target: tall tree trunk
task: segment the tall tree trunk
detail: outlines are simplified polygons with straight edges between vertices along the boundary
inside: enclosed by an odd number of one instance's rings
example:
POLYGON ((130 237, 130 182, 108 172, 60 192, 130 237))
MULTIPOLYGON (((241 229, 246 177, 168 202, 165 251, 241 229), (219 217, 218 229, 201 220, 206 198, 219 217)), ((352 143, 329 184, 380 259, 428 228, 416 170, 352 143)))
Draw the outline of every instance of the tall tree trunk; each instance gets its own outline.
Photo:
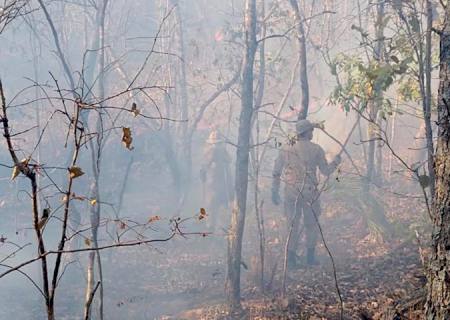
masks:
MULTIPOLYGON (((382 141, 378 140, 380 134, 382 118, 380 116, 380 111, 382 107, 383 97, 383 93, 380 87, 380 83, 375 82, 373 96, 368 104, 368 109, 370 122, 368 125, 368 147, 367 172, 366 176, 367 182, 365 186, 366 190, 370 190, 371 184, 375 181, 381 180, 382 157, 381 155, 382 141)), ((380 65, 383 60, 384 32, 384 27, 383 22, 385 10, 385 0, 379 0, 376 9, 376 19, 375 23, 376 29, 376 40, 374 54, 374 60, 380 65)))
POLYGON ((187 84, 186 64, 187 62, 184 29, 184 22, 181 5, 179 0, 171 0, 171 4, 175 7, 174 11, 176 16, 176 33, 177 49, 179 57, 178 69, 177 98, 180 114, 180 118, 184 121, 179 124, 178 132, 179 140, 181 143, 179 153, 180 162, 182 165, 181 178, 183 198, 187 197, 186 193, 188 192, 192 174, 192 161, 191 148, 192 148, 188 133, 189 127, 189 104, 187 84))
POLYGON ((307 66, 307 58, 306 37, 304 27, 304 19, 301 15, 297 0, 289 0, 292 8, 294 12, 295 22, 297 26, 297 34, 299 50, 300 62, 300 77, 301 99, 301 107, 300 111, 298 115, 298 120, 306 119, 308 114, 309 104, 309 84, 307 66))
POLYGON ((233 207, 230 232, 228 242, 227 299, 231 311, 235 311, 241 309, 240 294, 240 272, 242 243, 244 228, 246 211, 248 184, 249 158, 251 127, 253 111, 253 92, 254 62, 257 45, 256 36, 256 0, 246 0, 245 9, 245 54, 243 64, 243 70, 241 88, 241 111, 239 121, 238 141, 236 158, 235 185, 235 199, 233 207))
MULTIPOLYGON (((96 130, 96 143, 91 139, 89 143, 91 152, 93 179, 89 192, 91 199, 95 199, 95 204, 90 206, 91 240, 93 248, 98 248, 98 232, 100 221, 101 211, 100 190, 101 154, 103 146, 103 133, 102 120, 103 114, 101 110, 97 115, 96 130)), ((87 285, 85 295, 85 319, 90 319, 90 305, 92 302, 94 288, 95 274, 94 264, 97 263, 99 282, 99 318, 103 320, 103 278, 100 251, 96 251, 90 252, 88 261, 87 276, 87 285)), ((105 17, 106 9, 109 0, 103 0, 100 7, 98 8, 96 17, 97 29, 96 39, 93 41, 99 45, 98 52, 99 50, 97 67, 98 75, 98 99, 103 100, 105 96, 105 78, 104 74, 105 66, 105 17)), ((94 80, 90 78, 86 79, 89 86, 93 86, 94 80)), ((88 124, 87 114, 84 122, 88 124)))
POLYGON ((428 272, 428 293, 426 307, 426 319, 450 319, 450 110, 450 4, 445 8, 444 28, 440 36, 440 82, 438 96, 438 126, 437 149, 435 159, 436 181, 436 189, 433 207, 434 217, 433 225, 432 250, 428 272))
MULTIPOLYGON (((384 29, 385 7, 385 0, 379 0, 377 5, 376 28, 376 39, 375 52, 374 57, 379 66, 383 63, 384 59, 383 55, 384 47, 384 29)), ((374 113, 376 125, 376 132, 372 132, 375 136, 372 138, 379 138, 382 128, 383 118, 381 115, 383 100, 383 93, 380 88, 380 84, 376 84, 375 87, 374 113)), ((382 153, 383 141, 377 140, 376 144, 375 153, 375 164, 374 177, 377 182, 381 182, 382 178, 382 159, 383 161, 382 153)))
POLYGON ((425 96, 423 100, 423 109, 427 148, 427 156, 428 172, 430 179, 430 190, 431 200, 433 201, 435 190, 435 183, 434 152, 433 135, 432 131, 431 118, 432 94, 431 90, 432 70, 432 30, 433 14, 432 5, 430 0, 426 0, 427 22, 425 49, 425 96))
MULTIPOLYGON (((260 154, 259 150, 260 138, 260 131, 259 114, 257 111, 254 116, 254 121, 256 125, 256 129, 254 142, 255 146, 253 154, 254 168, 254 202, 258 233, 259 241, 259 256, 260 260, 259 267, 259 283, 261 292, 264 292, 265 253, 265 236, 263 210, 263 200, 260 206, 259 194, 260 190, 259 189, 261 163, 259 159, 260 154)), ((255 100, 255 108, 260 108, 262 105, 264 95, 266 74, 265 51, 265 45, 264 41, 259 46, 259 68, 257 92, 255 100)), ((266 38, 266 23, 264 22, 265 16, 265 0, 260 0, 260 15, 262 23, 261 22, 260 35, 261 39, 266 38)))

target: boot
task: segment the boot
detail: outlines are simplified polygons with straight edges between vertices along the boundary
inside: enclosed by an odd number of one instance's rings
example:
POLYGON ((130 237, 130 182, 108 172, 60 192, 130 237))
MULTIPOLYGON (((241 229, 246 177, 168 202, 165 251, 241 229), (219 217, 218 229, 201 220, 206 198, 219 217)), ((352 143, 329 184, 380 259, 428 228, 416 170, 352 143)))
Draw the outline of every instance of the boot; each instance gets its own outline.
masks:
POLYGON ((315 258, 315 248, 307 248, 307 264, 310 266, 314 266, 319 264, 315 258))

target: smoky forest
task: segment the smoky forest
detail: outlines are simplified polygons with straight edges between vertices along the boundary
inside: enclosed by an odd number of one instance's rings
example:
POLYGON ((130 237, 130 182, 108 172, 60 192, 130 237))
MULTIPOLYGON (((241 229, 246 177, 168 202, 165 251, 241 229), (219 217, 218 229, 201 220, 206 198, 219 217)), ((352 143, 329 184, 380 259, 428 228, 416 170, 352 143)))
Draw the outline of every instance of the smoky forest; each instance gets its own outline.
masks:
POLYGON ((343 319, 416 320, 450 320, 450 0, 0 0, 0 320, 124 320, 343 319))

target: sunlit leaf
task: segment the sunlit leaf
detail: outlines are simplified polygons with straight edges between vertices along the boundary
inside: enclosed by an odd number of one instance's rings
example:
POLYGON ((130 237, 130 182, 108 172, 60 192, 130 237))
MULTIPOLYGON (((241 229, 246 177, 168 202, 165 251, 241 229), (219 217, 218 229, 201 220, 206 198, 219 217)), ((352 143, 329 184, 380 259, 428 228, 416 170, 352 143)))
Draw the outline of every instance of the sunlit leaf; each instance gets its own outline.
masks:
POLYGON ((18 166, 16 166, 18 165, 14 166, 13 171, 11 177, 10 181, 11 180, 12 181, 20 174, 20 170, 18 166))
POLYGON ((28 159, 22 159, 19 165, 15 165, 13 169, 13 171, 11 177, 11 181, 12 181, 19 175, 21 171, 20 170, 20 166, 27 166, 29 161, 28 159))

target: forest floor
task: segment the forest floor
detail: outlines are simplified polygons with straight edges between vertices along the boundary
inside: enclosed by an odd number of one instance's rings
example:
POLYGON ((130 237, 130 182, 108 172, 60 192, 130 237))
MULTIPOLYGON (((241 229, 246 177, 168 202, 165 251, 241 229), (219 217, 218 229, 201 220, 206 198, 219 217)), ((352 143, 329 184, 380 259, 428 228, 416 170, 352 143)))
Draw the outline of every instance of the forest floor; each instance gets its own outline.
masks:
MULTIPOLYGON (((250 212, 247 220, 243 251, 245 265, 242 269, 242 295, 245 312, 240 317, 228 315, 225 305, 226 245, 224 233, 205 237, 191 236, 178 238, 156 246, 143 246, 106 251, 102 254, 105 298, 105 319, 155 319, 212 319, 339 319, 340 305, 336 288, 336 280, 343 300, 344 319, 393 319, 397 309, 404 309, 405 302, 413 301, 412 306, 424 304, 420 301, 425 280, 422 261, 429 233, 426 229, 426 212, 417 213, 423 206, 419 198, 391 196, 383 194, 386 214, 393 227, 389 236, 370 231, 359 210, 328 195, 322 199, 323 211, 320 221, 323 229, 325 240, 335 261, 336 269, 336 278, 328 255, 322 242, 318 247, 319 266, 303 267, 287 273, 287 299, 281 299, 283 247, 283 220, 280 207, 267 206, 264 210, 265 214, 266 235, 265 292, 261 293, 258 284, 258 241, 254 213, 250 212), (391 318, 382 318, 388 310, 391 314, 391 318)), ((64 320, 79 319, 82 309, 85 284, 84 267, 72 264, 61 284, 57 314, 64 320)), ((1 288, 0 297, 11 312, 18 315, 17 319, 39 319, 41 302, 32 298, 31 292, 23 293, 17 285, 11 284, 11 288, 1 288), (16 298, 18 294, 30 296, 21 302, 16 298)), ((421 311, 407 308, 400 319, 420 319, 421 311)), ((204 229, 209 221, 194 221, 185 227, 188 231, 204 229)))
MULTIPOLYGON (((281 286, 283 245, 280 240, 283 221, 275 215, 267 215, 266 289, 263 295, 257 285, 259 267, 255 243, 256 239, 250 236, 245 239, 243 256, 245 265, 242 269, 242 290, 244 313, 238 317, 229 315, 224 304, 225 300, 226 244, 221 236, 176 240, 163 248, 164 254, 151 253, 138 249, 124 251, 120 256, 121 262, 117 261, 114 273, 119 275, 137 267, 132 261, 136 261, 136 255, 145 255, 148 261, 138 267, 138 276, 133 283, 107 274, 105 279, 114 279, 113 287, 132 287, 135 294, 131 296, 117 295, 126 291, 111 290, 116 293, 109 297, 116 307, 112 319, 120 319, 121 312, 131 319, 339 319, 340 307, 336 286, 336 280, 343 300, 344 319, 388 319, 382 317, 389 311, 394 319, 397 310, 407 302, 414 301, 411 306, 420 306, 425 279, 422 266, 424 241, 416 237, 427 239, 422 223, 424 216, 411 215, 417 211, 418 202, 407 197, 394 199, 386 214, 394 226, 391 235, 381 236, 377 233, 371 233, 357 212, 348 210, 343 206, 328 200, 332 205, 325 206, 321 221, 325 239, 335 261, 336 278, 328 255, 322 242, 318 249, 319 266, 299 268, 288 273, 286 299, 280 299, 281 286)), ((420 319, 421 311, 407 308, 398 319, 420 319)), ((252 234, 254 222, 249 218, 248 233, 252 234)), ((277 212, 281 208, 268 208, 277 212)))

